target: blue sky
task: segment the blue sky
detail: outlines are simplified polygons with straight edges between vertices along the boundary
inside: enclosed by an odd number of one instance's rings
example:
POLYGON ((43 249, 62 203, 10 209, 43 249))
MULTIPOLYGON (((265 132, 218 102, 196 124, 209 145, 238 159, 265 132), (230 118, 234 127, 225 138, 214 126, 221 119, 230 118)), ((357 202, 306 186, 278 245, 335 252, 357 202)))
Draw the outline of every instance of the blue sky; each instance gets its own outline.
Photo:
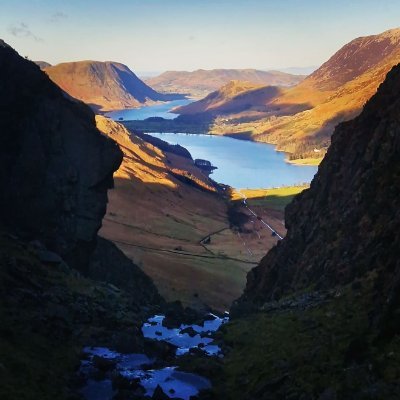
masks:
POLYGON ((53 64, 65 61, 88 59, 120 61, 136 71, 193 70, 199 68, 251 68, 268 69, 301 66, 320 65, 344 44, 356 37, 377 33, 400 26, 400 0, 342 0, 330 1, 318 0, 146 0, 0 0, 0 36, 21 54, 35 60, 45 60, 53 64))

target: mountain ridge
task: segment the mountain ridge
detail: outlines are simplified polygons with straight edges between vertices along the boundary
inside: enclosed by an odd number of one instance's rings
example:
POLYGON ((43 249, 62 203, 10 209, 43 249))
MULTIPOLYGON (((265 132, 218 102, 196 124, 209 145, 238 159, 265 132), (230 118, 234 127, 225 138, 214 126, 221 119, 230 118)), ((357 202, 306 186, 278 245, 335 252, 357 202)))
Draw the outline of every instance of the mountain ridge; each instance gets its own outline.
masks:
POLYGON ((158 101, 166 101, 168 97, 155 91, 138 78, 127 66, 121 63, 110 61, 103 62, 90 60, 61 63, 56 65, 44 68, 44 70, 52 80, 66 92, 72 96, 88 104, 96 111, 109 111, 117 109, 132 108, 158 101))
POLYGON ((193 71, 167 71, 156 77, 146 79, 146 83, 158 90, 167 93, 171 92, 188 94, 193 96, 204 96, 233 80, 246 81, 256 84, 283 86, 292 86, 304 79, 305 75, 295 75, 279 71, 265 71, 254 69, 214 69, 210 70, 201 69, 193 71))
MULTIPOLYGON (((322 157, 329 145, 330 137, 334 128, 339 122, 353 118, 358 115, 366 101, 374 94, 390 69, 400 61, 400 28, 386 31, 380 34, 367 36, 355 39, 341 48, 319 68, 297 85, 291 88, 282 88, 274 97, 264 96, 252 98, 252 91, 241 93, 243 99, 241 107, 230 107, 231 99, 227 98, 223 107, 213 109, 214 125, 210 130, 215 134, 240 134, 248 139, 265 142, 277 145, 277 149, 290 153, 290 158, 294 159, 322 157)), ((203 100, 178 109, 182 116, 192 115, 194 109, 199 113, 207 114, 203 100)))

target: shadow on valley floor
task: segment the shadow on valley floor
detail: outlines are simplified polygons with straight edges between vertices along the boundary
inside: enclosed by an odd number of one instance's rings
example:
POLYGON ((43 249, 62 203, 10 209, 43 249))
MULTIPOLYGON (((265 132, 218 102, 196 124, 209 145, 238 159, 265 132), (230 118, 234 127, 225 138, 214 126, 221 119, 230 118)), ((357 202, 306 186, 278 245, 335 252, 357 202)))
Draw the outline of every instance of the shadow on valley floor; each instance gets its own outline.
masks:
POLYGON ((176 181, 176 177, 170 176, 177 187, 149 182, 144 183, 139 179, 132 176, 128 179, 115 178, 115 189, 109 192, 110 199, 100 235, 112 241, 153 279, 161 294, 168 300, 181 300, 184 304, 201 309, 209 306, 222 311, 229 308, 232 301, 240 295, 244 288, 247 272, 254 267, 264 253, 266 244, 258 245, 259 251, 250 256, 235 232, 231 230, 227 214, 227 204, 221 196, 185 182, 176 181), (203 243, 203 238, 208 238, 207 243, 203 243))

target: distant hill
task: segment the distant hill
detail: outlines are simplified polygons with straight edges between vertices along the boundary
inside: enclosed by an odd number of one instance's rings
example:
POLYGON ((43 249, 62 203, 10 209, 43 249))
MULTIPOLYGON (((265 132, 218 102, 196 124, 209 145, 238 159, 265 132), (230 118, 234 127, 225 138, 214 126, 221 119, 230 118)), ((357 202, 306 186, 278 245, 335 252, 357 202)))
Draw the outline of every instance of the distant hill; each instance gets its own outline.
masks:
POLYGON ((34 63, 40 67, 42 69, 44 69, 51 66, 51 64, 45 61, 34 61, 34 63))
POLYGON ((169 99, 165 95, 158 93, 143 82, 125 65, 114 62, 80 61, 76 62, 62 63, 55 66, 45 68, 45 71, 54 82, 70 95, 88 104, 96 111, 108 111, 112 110, 137 107, 143 104, 157 101, 161 101, 169 99))
POLYGON ((203 97, 233 80, 245 81, 260 85, 292 86, 297 84, 304 79, 305 75, 294 75, 278 71, 264 71, 253 69, 218 69, 208 70, 200 69, 192 72, 182 71, 168 71, 158 76, 147 79, 145 82, 158 91, 166 93, 181 93, 199 97, 203 97))
POLYGON ((203 99, 175 109, 174 111, 186 115, 192 115, 206 113, 213 116, 223 115, 242 111, 253 108, 255 103, 259 103, 264 102, 268 98, 272 99, 282 93, 281 88, 274 86, 266 86, 254 84, 250 82, 234 81, 230 82, 208 95, 203 99))
POLYGON ((273 88, 250 88, 246 91, 242 91, 236 96, 223 96, 226 90, 224 87, 204 99, 177 110, 185 116, 189 115, 193 118, 196 113, 204 113, 214 118, 213 134, 239 134, 250 139, 276 144, 279 150, 289 151, 291 159, 315 158, 322 157, 330 143, 330 137, 337 123, 357 116, 366 102, 374 94, 390 69, 400 62, 400 29, 393 29, 380 34, 358 38, 345 45, 317 70, 293 88, 281 88, 272 96, 273 88))

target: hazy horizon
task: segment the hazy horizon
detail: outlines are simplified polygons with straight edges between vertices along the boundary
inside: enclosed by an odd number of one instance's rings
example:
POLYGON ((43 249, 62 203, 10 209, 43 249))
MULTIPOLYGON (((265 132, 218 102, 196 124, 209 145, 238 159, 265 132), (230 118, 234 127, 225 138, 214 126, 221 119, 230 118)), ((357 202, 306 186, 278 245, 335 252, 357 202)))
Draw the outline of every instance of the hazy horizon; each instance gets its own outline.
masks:
POLYGON ((0 37, 13 47, 22 55, 34 60, 43 60, 52 64, 89 59, 101 61, 110 60, 126 64, 139 75, 157 71, 229 68, 253 68, 262 70, 300 68, 320 65, 341 47, 356 37, 376 34, 398 26, 397 17, 400 13, 400 3, 392 0, 385 0, 378 3, 371 0, 336 1, 332 4, 323 4, 315 0, 290 0, 283 2, 255 0, 242 1, 212 0, 197 1, 193 0, 117 0, 111 3, 104 0, 80 2, 76 0, 65 2, 58 0, 22 0, 18 2, 4 0, 0 17, 0 37))

